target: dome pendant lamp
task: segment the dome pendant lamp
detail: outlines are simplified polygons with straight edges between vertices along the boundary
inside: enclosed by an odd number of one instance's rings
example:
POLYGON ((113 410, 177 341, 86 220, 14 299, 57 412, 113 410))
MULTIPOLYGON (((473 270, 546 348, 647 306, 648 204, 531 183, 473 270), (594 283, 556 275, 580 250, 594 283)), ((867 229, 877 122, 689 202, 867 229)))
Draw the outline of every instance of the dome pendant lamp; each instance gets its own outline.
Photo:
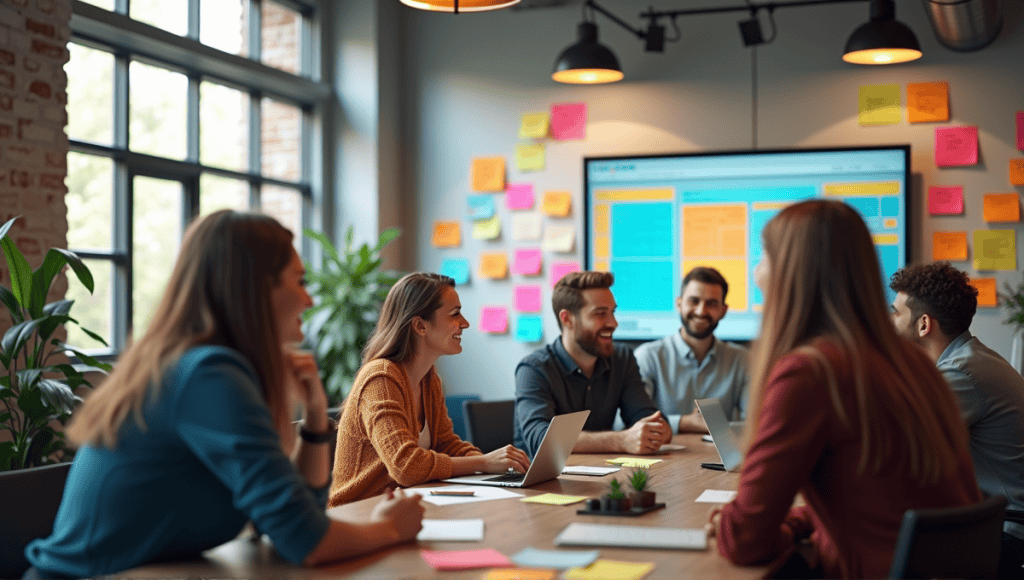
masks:
POLYGON ((624 76, 617 58, 611 50, 597 42, 597 25, 590 22, 582 22, 578 27, 579 41, 565 49, 556 60, 552 77, 557 82, 572 84, 594 84, 615 82, 621 80, 624 76))
POLYGON ((870 21, 856 29, 848 39, 843 56, 844 61, 856 64, 867 64, 872 65, 902 63, 918 59, 922 54, 917 38, 909 27, 895 19, 895 0, 870 0, 870 21))
POLYGON ((497 10, 517 4, 521 0, 401 0, 402 3, 411 7, 423 10, 455 13, 466 12, 477 12, 497 10))

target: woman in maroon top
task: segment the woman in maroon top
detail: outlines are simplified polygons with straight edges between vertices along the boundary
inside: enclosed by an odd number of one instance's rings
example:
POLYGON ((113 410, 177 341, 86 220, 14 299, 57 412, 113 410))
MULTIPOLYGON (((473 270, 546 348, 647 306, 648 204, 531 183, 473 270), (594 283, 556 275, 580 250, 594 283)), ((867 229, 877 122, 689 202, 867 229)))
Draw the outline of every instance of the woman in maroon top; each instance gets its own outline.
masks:
POLYGON ((871 237, 859 214, 843 202, 814 200, 788 206, 767 224, 763 233, 764 256, 754 275, 765 296, 761 335, 753 351, 748 410, 747 451, 736 499, 711 515, 717 529, 719 553, 736 564, 778 564, 798 549, 815 573, 830 578, 874 578, 887 576, 902 516, 907 509, 968 505, 981 501, 968 452, 968 435, 950 388, 922 351, 896 334, 886 303, 879 265, 871 237), (798 491, 807 505, 791 507, 798 491))

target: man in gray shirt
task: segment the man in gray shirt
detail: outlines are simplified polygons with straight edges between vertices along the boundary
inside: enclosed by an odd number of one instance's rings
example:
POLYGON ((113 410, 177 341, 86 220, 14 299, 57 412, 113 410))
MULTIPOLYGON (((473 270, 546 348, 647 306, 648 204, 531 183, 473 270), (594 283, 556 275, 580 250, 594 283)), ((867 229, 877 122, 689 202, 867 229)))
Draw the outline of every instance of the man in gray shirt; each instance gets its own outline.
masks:
MULTIPOLYGON (((1006 495, 1010 509, 1024 510, 1024 379, 1001 356, 984 345, 968 331, 977 307, 977 290, 969 284, 968 276, 945 262, 909 266, 893 274, 890 287, 898 293, 892 305, 893 318, 899 332, 922 347, 935 362, 956 395, 970 434, 970 448, 979 487, 986 495, 1006 495)), ((1024 526, 1006 522, 999 577, 1021 578, 1024 561, 1024 526)))
POLYGON ((672 427, 680 433, 692 432, 707 433, 707 428, 694 403, 696 399, 717 398, 731 419, 743 419, 745 415, 747 375, 747 348, 719 340, 712 334, 728 309, 725 301, 729 284, 715 268, 695 267, 683 278, 680 294, 676 302, 682 324, 679 332, 659 340, 640 345, 634 352, 646 388, 672 427))

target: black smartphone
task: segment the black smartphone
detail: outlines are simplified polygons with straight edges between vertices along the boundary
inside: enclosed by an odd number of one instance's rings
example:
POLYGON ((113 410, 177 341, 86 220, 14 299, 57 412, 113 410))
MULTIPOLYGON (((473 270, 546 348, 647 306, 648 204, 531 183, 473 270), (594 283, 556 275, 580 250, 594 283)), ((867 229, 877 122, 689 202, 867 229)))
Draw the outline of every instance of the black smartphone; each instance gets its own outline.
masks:
POLYGON ((724 464, 720 463, 710 463, 702 462, 701 465, 702 468, 721 471, 725 471, 724 464))

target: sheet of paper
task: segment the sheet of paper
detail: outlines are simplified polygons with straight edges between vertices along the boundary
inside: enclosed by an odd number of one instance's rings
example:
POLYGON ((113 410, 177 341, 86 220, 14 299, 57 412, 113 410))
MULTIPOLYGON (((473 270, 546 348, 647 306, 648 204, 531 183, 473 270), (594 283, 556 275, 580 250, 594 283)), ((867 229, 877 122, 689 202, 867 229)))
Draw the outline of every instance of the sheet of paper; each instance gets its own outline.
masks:
POLYGON ((660 452, 681 451, 686 449, 685 445, 668 443, 660 446, 659 451, 660 452))
POLYGON ((543 323, 542 318, 538 315, 520 315, 517 319, 515 334, 515 339, 520 342, 529 343, 534 343, 541 342, 543 338, 543 323))
POLYGON ((966 232, 933 232, 932 255, 932 259, 936 261, 944 260, 953 261, 963 261, 968 259, 968 245, 966 232))
POLYGON ((540 285, 517 285, 514 289, 514 305, 516 311, 523 312, 539 312, 542 307, 542 289, 540 285))
POLYGON ((405 489, 405 493, 415 493, 421 496, 422 500, 431 504, 441 506, 516 498, 521 498, 524 494, 511 491, 506 488, 488 486, 466 485, 451 485, 447 486, 423 487, 405 489), (474 491, 474 496, 433 496, 429 494, 433 490, 462 491, 474 491))
POLYGON ((620 465, 624 467, 642 467, 646 468, 663 461, 662 459, 645 458, 635 457, 621 457, 607 460, 605 461, 610 464, 620 465))
POLYGON ((544 143, 526 143, 516 145, 516 159, 517 167, 520 172, 524 172, 539 171, 545 169, 545 147, 544 143))
POLYGON ((565 569, 590 566, 599 556, 599 550, 593 550, 582 551, 576 550, 544 550, 531 547, 527 547, 510 557, 513 562, 520 566, 543 568, 565 569))
POLYGON ((453 278, 457 285, 463 285, 469 283, 470 273, 469 261, 465 259, 459 259, 451 258, 449 259, 444 259, 439 273, 453 278))
POLYGON ((564 262, 555 262, 550 265, 550 282, 552 287, 556 285, 559 280, 566 274, 574 272, 580 271, 580 265, 578 261, 568 261, 564 262))
POLYGON ((496 206, 493 194, 477 194, 467 196, 467 209, 468 217, 473 220, 485 220, 494 217, 496 213, 496 206))
POLYGON ((435 520, 422 519, 422 530, 417 535, 416 540, 421 541, 479 541, 484 539, 484 519, 435 520))
POLYGON ((541 250, 537 249, 517 249, 514 253, 512 272, 516 274, 527 276, 536 276, 541 274, 543 255, 541 250))
POLYGON ((496 569, 486 572, 482 579, 485 580, 555 580, 558 571, 547 569, 508 568, 504 569, 496 569))
POLYGON ((503 279, 507 277, 508 271, 507 258, 504 252, 493 252, 489 253, 482 253, 480 259, 480 269, 479 274, 482 278, 497 279, 503 279))
POLYGON ((985 194, 983 201, 983 211, 984 221, 989 222, 1020 222, 1020 201, 1018 193, 1008 193, 1006 194, 985 194))
POLYGON ((533 212, 527 213, 516 212, 511 215, 512 236, 514 241, 533 241, 540 240, 542 236, 542 229, 543 223, 542 216, 533 212))
POLYGON ((421 557, 432 567, 438 570, 459 570, 494 567, 507 567, 513 565, 505 556, 493 549, 482 549, 480 550, 456 551, 421 551, 421 557))
POLYGON ((1012 159, 1009 161, 1008 174, 1010 184, 1016 186, 1024 186, 1024 159, 1012 159))
POLYGON ((562 471, 562 474, 595 476, 602 476, 619 471, 622 468, 616 467, 606 467, 584 466, 565 466, 562 471))
POLYGON ((727 503, 731 501, 736 497, 737 491, 706 489, 696 500, 697 503, 727 503))
POLYGON ((542 206, 544 213, 553 217, 565 217, 569 216, 571 208, 571 194, 567 191, 546 191, 543 195, 542 206))
POLYGON ((549 127, 549 112, 537 112, 535 113, 528 113, 523 115, 518 133, 518 137, 522 139, 543 138, 547 136, 549 127))
POLYGON ((1016 131, 1016 142, 1018 150, 1024 151, 1024 111, 1017 112, 1015 117, 1016 131))
POLYGON ((640 580, 654 569, 654 563, 627 562, 600 559, 585 568, 575 568, 567 570, 562 576, 567 580, 640 580))
POLYGON ((508 311, 506 307, 500 306, 484 306, 481 310, 479 326, 482 332, 489 333, 506 333, 508 326, 508 311))
POLYGON ((501 223, 500 216, 496 215, 488 219, 473 222, 473 230, 472 234, 475 239, 496 239, 500 236, 501 228, 501 223))
POLYGON ((535 201, 533 183, 509 183, 506 188, 506 207, 511 210, 525 210, 533 208, 535 201))
POLYGON ((959 215, 963 213, 964 207, 963 186, 930 186, 928 189, 928 211, 930 215, 959 215))
POLYGON ((942 167, 974 165, 978 163, 978 137, 977 126, 956 126, 954 127, 936 127, 935 132, 935 148, 934 155, 936 166, 942 167))
POLYGON ((432 240, 434 247, 457 247, 461 244, 459 221, 439 221, 434 223, 434 231, 432 240))
POLYGON ((501 157, 490 157, 488 158, 475 158, 472 163, 471 173, 472 191, 500 191, 504 190, 505 184, 505 160, 501 157))
POLYGON ((969 283, 978 290, 977 303, 977 307, 994 307, 998 306, 997 282, 995 278, 971 278, 969 283))
POLYGON ((908 123, 926 122, 944 122, 949 120, 949 87, 948 82, 932 82, 928 83, 908 83, 907 92, 908 123))
POLYGON ((551 133, 553 138, 560 141, 571 140, 580 140, 585 138, 585 130, 587 119, 587 107, 585 103, 580 102, 576 103, 565 103, 553 105, 551 109, 551 133))
POLYGON ((1015 230, 974 230, 974 256, 973 265, 975 270, 1016 270, 1015 237, 1015 230))
POLYGON ((542 246, 545 251, 569 253, 573 251, 575 238, 575 230, 573 226, 569 225, 549 225, 544 229, 544 237, 542 246))
POLYGON ((900 86, 896 84, 881 84, 879 85, 863 85, 859 87, 858 96, 858 123, 863 126, 868 125, 890 125, 899 123, 901 119, 900 96, 900 86))
POLYGON ((585 496, 578 496, 550 493, 547 493, 536 496, 525 497, 520 501, 524 502, 551 505, 569 505, 581 502, 588 498, 585 496))

